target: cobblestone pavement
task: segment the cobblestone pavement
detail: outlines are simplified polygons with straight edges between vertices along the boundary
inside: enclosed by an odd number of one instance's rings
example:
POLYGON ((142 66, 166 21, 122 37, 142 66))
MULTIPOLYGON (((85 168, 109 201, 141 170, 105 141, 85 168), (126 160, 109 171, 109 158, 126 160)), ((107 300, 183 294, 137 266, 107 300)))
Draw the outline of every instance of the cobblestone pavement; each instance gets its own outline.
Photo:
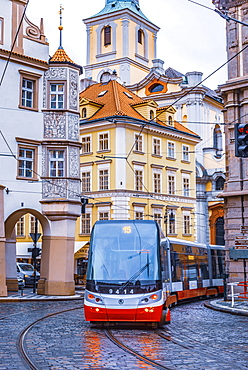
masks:
MULTIPOLYGON (((70 311, 39 321, 28 333, 25 340, 25 346, 28 354, 35 363, 37 368, 43 370, 77 369, 112 370, 118 369, 122 370, 151 369, 156 368, 144 363, 115 345, 106 337, 103 330, 94 328, 84 321, 82 305, 82 300, 70 300, 72 301, 4 303, 0 303, 0 369, 20 370, 29 369, 20 356, 17 345, 20 332, 32 322, 48 314, 72 308, 79 308, 74 311, 70 311)), ((166 327, 162 331, 171 341, 162 338, 154 330, 136 329, 113 329, 113 334, 125 344, 152 359, 171 369, 223 370, 248 369, 248 346, 247 342, 248 326, 248 317, 235 316, 205 308, 203 301, 175 307, 172 311, 172 324, 166 327)))

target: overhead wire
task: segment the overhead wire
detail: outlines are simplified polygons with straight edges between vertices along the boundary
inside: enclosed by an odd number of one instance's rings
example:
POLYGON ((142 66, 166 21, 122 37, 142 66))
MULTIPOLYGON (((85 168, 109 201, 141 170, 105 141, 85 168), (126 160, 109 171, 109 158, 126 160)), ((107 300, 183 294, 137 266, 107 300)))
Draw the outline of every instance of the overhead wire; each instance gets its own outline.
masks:
POLYGON ((0 88, 1 86, 3 81, 9 64, 11 58, 16 42, 17 38, 21 28, 26 12, 29 2, 29 0, 27 0, 27 2, 24 8, 24 10, 18 26, 12 46, 4 69, 0 80, 0 88))
MULTIPOLYGON (((235 58, 241 53, 248 47, 248 45, 246 45, 243 49, 238 52, 210 74, 204 79, 194 86, 192 87, 183 94, 167 107, 166 106, 167 109, 173 106, 174 105, 195 89, 209 78, 223 67, 233 59, 235 58)), ((11 57, 18 34, 20 30, 21 26, 27 7, 29 0, 28 0, 23 13, 17 32, 12 46, 10 54, 3 73, 1 78, 0 87, 1 85, 4 77, 11 57)), ((141 134, 144 129, 146 125, 155 121, 162 113, 162 112, 158 113, 157 113, 155 117, 142 125, 139 135, 141 135, 141 134)), ((130 168, 134 171, 133 167, 131 165, 128 160, 129 157, 136 143, 137 139, 137 137, 129 152, 127 157, 125 158, 130 168)), ((17 160, 18 160, 12 151, 6 140, 3 135, 2 131, 0 131, 0 132, 10 151, 12 156, 17 160)), ((80 197, 83 195, 72 191, 72 193, 78 194, 76 195, 80 197)), ((40 175, 34 171, 32 172, 36 174, 36 175, 40 177, 40 175)), ((150 193, 147 188, 147 192, 150 196, 151 193, 150 193)), ((64 190, 68 190, 68 189, 61 186, 59 187, 66 189, 64 190)), ((48 180, 45 180, 50 183, 52 183, 48 180)), ((89 197, 89 199, 93 199, 91 198, 89 197)))

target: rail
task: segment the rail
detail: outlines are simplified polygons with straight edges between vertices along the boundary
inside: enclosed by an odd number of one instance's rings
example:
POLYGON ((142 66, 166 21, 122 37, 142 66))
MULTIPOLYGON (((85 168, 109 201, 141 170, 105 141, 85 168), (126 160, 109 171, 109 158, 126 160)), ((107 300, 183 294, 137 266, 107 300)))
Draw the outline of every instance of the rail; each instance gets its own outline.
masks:
POLYGON ((245 282, 238 282, 228 283, 227 286, 228 284, 231 288, 231 294, 227 295, 230 297, 231 295, 232 302, 231 306, 234 307, 235 299, 235 298, 240 299, 248 299, 248 293, 247 289, 248 285, 248 281, 243 281, 245 282), (244 291, 242 292, 234 293, 234 286, 244 287, 244 291))

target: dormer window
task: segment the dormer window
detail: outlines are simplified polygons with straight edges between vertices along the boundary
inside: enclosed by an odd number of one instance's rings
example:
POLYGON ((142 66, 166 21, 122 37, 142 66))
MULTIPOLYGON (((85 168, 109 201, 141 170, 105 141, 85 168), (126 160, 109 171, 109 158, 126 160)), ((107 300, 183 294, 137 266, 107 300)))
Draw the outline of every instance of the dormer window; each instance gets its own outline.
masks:
POLYGON ((173 120, 172 116, 169 116, 168 119, 168 123, 171 127, 173 124, 173 120))
POLYGON ((150 120, 153 120, 154 118, 154 111, 152 110, 150 110, 150 120))
POLYGON ((110 26, 106 26, 104 29, 104 46, 110 45, 111 43, 111 28, 110 26))
POLYGON ((128 98, 133 99, 133 96, 129 93, 125 91, 123 92, 128 98))
POLYGON ((83 108, 82 111, 82 118, 86 118, 87 116, 87 112, 86 108, 83 108))
POLYGON ((98 95, 98 97, 101 97, 105 95, 108 91, 109 90, 103 90, 105 91, 101 91, 98 95))

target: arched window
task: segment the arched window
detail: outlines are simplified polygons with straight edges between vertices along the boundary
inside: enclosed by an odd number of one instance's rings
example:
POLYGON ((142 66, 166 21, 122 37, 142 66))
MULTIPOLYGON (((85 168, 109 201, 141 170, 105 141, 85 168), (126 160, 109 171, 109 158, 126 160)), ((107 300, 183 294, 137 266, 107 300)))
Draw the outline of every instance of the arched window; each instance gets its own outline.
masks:
POLYGON ((222 133, 219 125, 215 125, 215 127, 213 133, 213 148, 219 151, 222 151, 222 133))
POLYGON ((138 43, 143 44, 144 35, 142 30, 140 28, 138 31, 138 43))
POLYGON ((184 115, 182 119, 183 124, 184 123, 187 123, 188 119, 188 116, 186 115, 184 115))
POLYGON ((105 72, 101 75, 100 80, 101 83, 106 83, 110 81, 111 80, 111 76, 110 72, 105 72))
POLYGON ((86 118, 87 116, 87 112, 86 108, 83 108, 82 111, 82 118, 86 118))
POLYGON ((225 179, 224 181, 223 176, 222 178, 221 176, 217 178, 215 185, 215 189, 218 190, 222 190, 224 189, 224 185, 225 179))
POLYGON ((149 92, 151 93, 163 91, 164 87, 162 84, 157 83, 153 84, 153 85, 149 87, 149 92))
POLYGON ((222 217, 218 217, 215 224, 216 232, 216 244, 219 245, 225 245, 224 234, 224 218, 222 217))
POLYGON ((150 120, 153 120, 154 118, 154 111, 152 110, 150 110, 150 120))
POLYGON ((106 26, 105 28, 104 26, 104 46, 106 46, 111 44, 111 28, 110 26, 106 26))
POLYGON ((173 121, 172 116, 169 116, 168 119, 168 124, 172 126, 173 125, 173 121))

